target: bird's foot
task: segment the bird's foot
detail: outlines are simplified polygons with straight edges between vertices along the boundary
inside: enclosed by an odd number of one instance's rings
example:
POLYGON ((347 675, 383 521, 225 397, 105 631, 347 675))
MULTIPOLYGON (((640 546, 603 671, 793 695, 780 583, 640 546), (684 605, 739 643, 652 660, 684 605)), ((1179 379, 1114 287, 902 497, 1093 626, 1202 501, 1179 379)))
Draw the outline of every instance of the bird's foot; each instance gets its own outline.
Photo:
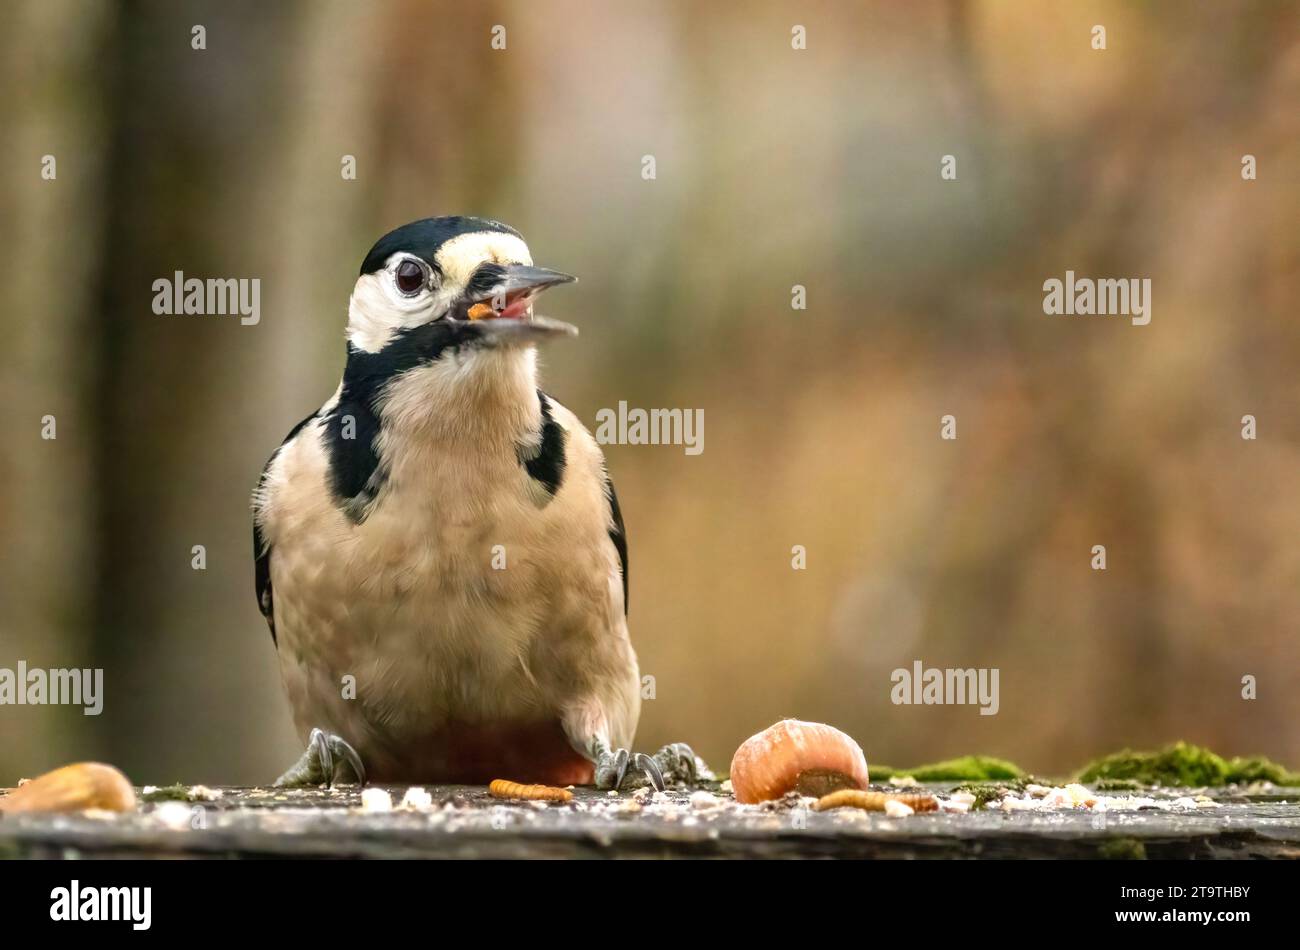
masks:
POLYGON ((317 728, 312 728, 307 747, 300 759, 275 781, 275 787, 304 787, 324 784, 333 786, 338 766, 347 764, 359 785, 365 785, 365 771, 359 755, 352 746, 340 737, 317 728))
POLYGON ((712 779, 712 774, 702 760, 697 757, 686 743, 673 743, 665 746, 652 756, 641 753, 630 753, 625 749, 603 749, 598 752, 595 770, 595 784, 598 789, 633 789, 648 785, 663 792, 669 785, 683 783, 691 787, 701 778, 712 779))
POLYGON ((702 759, 696 755, 688 744, 679 742, 665 745, 650 758, 659 769, 668 785, 683 784, 692 787, 703 781, 713 781, 715 776, 702 759))
POLYGON ((635 776, 644 773, 645 781, 661 790, 665 787, 663 778, 656 764, 647 756, 641 753, 631 753, 626 749, 616 749, 600 748, 597 753, 595 765, 594 778, 596 788, 601 790, 618 789, 633 781, 635 776))

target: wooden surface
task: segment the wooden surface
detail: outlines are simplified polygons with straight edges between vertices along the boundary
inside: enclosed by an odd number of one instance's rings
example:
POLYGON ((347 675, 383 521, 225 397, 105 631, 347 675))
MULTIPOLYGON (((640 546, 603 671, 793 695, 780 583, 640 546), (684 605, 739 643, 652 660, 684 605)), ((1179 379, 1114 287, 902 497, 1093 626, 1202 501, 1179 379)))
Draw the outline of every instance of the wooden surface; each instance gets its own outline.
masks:
MULTIPOLYGON (((494 800, 480 787, 428 787, 433 802, 425 808, 363 811, 356 788, 299 791, 229 788, 210 801, 145 801, 132 814, 9 815, 0 821, 0 857, 254 857, 385 858, 641 857, 1197 858, 1300 857, 1300 790, 1270 790, 1269 794, 1245 796, 1235 790, 1210 792, 1218 807, 1156 808, 1100 814, 1083 809, 922 814, 899 818, 848 809, 817 813, 792 800, 760 806, 738 806, 726 795, 713 797, 678 791, 651 798, 577 790, 573 803, 545 805, 494 800)), ((406 788, 389 788, 396 807, 406 788)), ((1181 793, 1172 790, 1157 797, 1168 802, 1181 793)))

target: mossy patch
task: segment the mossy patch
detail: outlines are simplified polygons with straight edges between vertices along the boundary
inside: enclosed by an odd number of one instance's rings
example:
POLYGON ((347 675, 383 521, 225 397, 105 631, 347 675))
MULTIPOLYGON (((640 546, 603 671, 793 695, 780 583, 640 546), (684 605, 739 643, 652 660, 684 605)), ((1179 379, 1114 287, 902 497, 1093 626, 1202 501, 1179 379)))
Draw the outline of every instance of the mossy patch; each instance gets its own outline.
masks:
MULTIPOLYGON (((1099 758, 1083 768, 1076 779, 1104 792, 1132 792, 1155 785, 1169 787, 1201 787, 1268 782, 1279 786, 1300 787, 1300 774, 1264 757, 1237 757, 1227 760, 1205 747, 1179 741, 1152 752, 1126 750, 1099 758)), ((964 783, 957 790, 969 791, 979 799, 982 786, 989 785, 988 793, 1008 786, 1019 792, 1032 777, 1014 763, 990 756, 968 755, 908 769, 871 763, 869 770, 872 782, 888 783, 892 778, 910 777, 919 782, 964 783)), ((1045 781, 1041 784, 1059 784, 1045 781)))
POLYGON ((1116 792, 1121 791, 1128 792, 1141 790, 1144 786, 1141 782, 1131 779, 1103 779, 1093 783, 1095 791, 1106 792, 1116 792))
POLYGON ((147 793, 142 792, 141 797, 142 801, 149 803, 169 801, 179 801, 186 802, 191 801, 190 786, 178 784, 158 787, 150 789, 147 793))
POLYGON ((1225 759, 1206 748, 1180 741, 1153 752, 1138 752, 1126 750, 1103 757, 1087 765, 1079 775, 1079 781, 1087 783, 1102 783, 1133 782, 1138 784, 1185 787, 1217 786, 1265 781, 1280 785, 1290 785, 1300 782, 1300 776, 1265 758, 1260 757, 1225 759))
POLYGON ((1226 784, 1227 764, 1224 759, 1207 749, 1179 741, 1154 752, 1138 752, 1126 750, 1106 756, 1091 763, 1082 770, 1079 776, 1081 782, 1096 782, 1104 780, 1128 780, 1150 785, 1177 786, 1183 787, 1226 784))
POLYGON ((990 783, 968 783, 955 787, 952 792, 965 792, 974 795, 974 800, 970 807, 971 812, 983 810, 991 803, 1000 801, 1009 795, 1018 795, 1024 792, 1025 782, 1016 782, 1006 783, 992 782, 990 783))
POLYGON ((1228 781, 1237 784, 1248 784, 1267 781, 1280 786, 1300 786, 1300 772, 1294 772, 1264 757, 1236 757, 1228 761, 1228 781))
POLYGON ((1098 848, 1098 857, 1104 860, 1146 860, 1145 844, 1139 839, 1131 837, 1121 837, 1103 841, 1098 848))
POLYGON ((887 781, 893 777, 909 776, 920 782, 964 782, 973 783, 1020 780, 1026 775, 1019 767, 1005 760, 983 755, 969 755, 921 766, 905 769, 876 765, 868 766, 872 781, 887 781))

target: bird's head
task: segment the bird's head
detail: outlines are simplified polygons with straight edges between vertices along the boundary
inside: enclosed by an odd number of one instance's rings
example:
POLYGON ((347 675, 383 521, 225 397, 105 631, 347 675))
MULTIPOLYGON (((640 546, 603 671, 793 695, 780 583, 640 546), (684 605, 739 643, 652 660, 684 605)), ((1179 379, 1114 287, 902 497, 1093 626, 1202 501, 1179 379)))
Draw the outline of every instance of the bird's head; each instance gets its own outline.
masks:
POLYGON ((424 219, 399 227, 379 239, 365 258, 350 301, 348 335, 351 351, 360 355, 399 351, 431 361, 449 353, 464 357, 484 350, 517 351, 548 337, 577 334, 575 327, 533 314, 534 298, 546 288, 576 280, 565 273, 533 266, 530 251, 518 232, 506 225, 488 219, 455 216, 424 219))

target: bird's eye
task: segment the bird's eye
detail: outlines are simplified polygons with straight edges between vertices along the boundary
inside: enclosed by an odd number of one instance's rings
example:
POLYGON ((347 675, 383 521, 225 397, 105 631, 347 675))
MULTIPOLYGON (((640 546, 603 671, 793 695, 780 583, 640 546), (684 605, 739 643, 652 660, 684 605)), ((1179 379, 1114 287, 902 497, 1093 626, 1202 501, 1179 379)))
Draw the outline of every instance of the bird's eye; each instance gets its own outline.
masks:
POLYGON ((417 263, 410 259, 405 259, 397 267, 395 273, 395 279, 397 286, 401 293, 410 296, 415 294, 425 286, 425 274, 423 268, 417 263))

